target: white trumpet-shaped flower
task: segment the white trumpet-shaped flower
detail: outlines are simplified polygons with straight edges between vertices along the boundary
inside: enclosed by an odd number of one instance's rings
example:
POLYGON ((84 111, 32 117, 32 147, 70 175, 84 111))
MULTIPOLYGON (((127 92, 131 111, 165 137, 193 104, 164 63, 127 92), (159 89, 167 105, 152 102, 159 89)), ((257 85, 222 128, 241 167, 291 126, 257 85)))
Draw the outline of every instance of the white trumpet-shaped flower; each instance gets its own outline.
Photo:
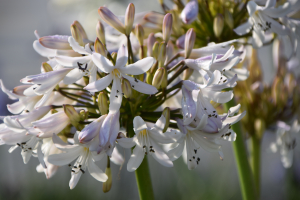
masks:
POLYGON ((112 62, 100 54, 94 53, 92 56, 93 61, 101 71, 109 74, 102 78, 101 79, 87 85, 84 89, 85 89, 91 92, 95 92, 100 91, 106 88, 113 80, 113 84, 111 89, 109 111, 112 112, 117 112, 121 105, 123 94, 122 96, 121 78, 127 79, 130 83, 132 88, 142 93, 147 94, 155 94, 158 90, 154 86, 150 85, 130 76, 125 74, 136 75, 142 74, 148 71, 153 64, 155 60, 154 58, 150 57, 145 58, 136 62, 136 63, 125 66, 127 62, 128 56, 127 50, 124 45, 118 50, 117 58, 115 66, 111 63, 112 62))
POLYGON ((244 35, 248 33, 252 30, 253 42, 254 47, 261 47, 265 41, 265 37, 264 32, 270 30, 275 33, 279 35, 285 35, 288 33, 286 27, 278 22, 274 20, 274 18, 285 17, 290 11, 290 4, 291 3, 287 2, 281 6, 275 8, 276 0, 268 0, 264 7, 259 6, 253 1, 249 1, 247 5, 247 9, 249 14, 249 20, 235 29, 233 30, 239 35, 244 35))
POLYGON ((245 114, 245 111, 241 114, 234 116, 233 115, 239 111, 240 105, 233 107, 229 110, 227 114, 218 115, 216 111, 210 103, 202 97, 199 107, 197 115, 191 123, 186 126, 181 119, 177 119, 177 124, 182 134, 183 134, 180 140, 176 143, 172 145, 174 148, 168 152, 168 155, 172 161, 178 159, 183 153, 185 147, 187 155, 186 158, 187 158, 186 162, 190 170, 195 168, 200 162, 199 151, 200 147, 210 152, 218 152, 222 160, 223 158, 223 153, 219 141, 222 140, 231 141, 235 141, 236 137, 236 133, 231 129, 231 125, 239 121, 245 114))
POLYGON ((92 58, 94 51, 93 49, 88 42, 85 46, 85 47, 80 46, 78 42, 77 43, 73 37, 69 37, 68 39, 69 43, 73 50, 79 54, 84 55, 80 57, 72 57, 60 55, 55 57, 56 61, 60 64, 64 66, 69 68, 73 68, 65 77, 62 81, 66 84, 71 84, 77 81, 83 77, 84 76, 89 76, 89 83, 96 81, 97 72, 97 68, 94 64, 92 58))
POLYGON ((140 116, 135 116, 133 123, 135 134, 134 138, 122 138, 117 140, 120 145, 125 148, 132 148, 135 144, 135 147, 127 165, 127 170, 131 172, 136 170, 139 167, 143 160, 145 155, 152 155, 154 159, 158 161, 161 164, 167 167, 171 167, 174 165, 169 158, 162 149, 159 145, 159 143, 164 144, 174 143, 180 136, 180 134, 173 130, 162 133, 166 120, 164 116, 161 116, 154 126, 155 127, 148 127, 144 121, 140 116))
POLYGON ((107 154, 104 153, 98 154, 89 150, 89 146, 80 144, 78 140, 78 131, 74 136, 74 144, 70 145, 63 142, 57 135, 53 134, 52 139, 56 147, 66 153, 54 154, 48 156, 48 162, 58 166, 68 165, 71 166, 71 162, 77 158, 76 162, 73 165, 71 172, 71 179, 69 183, 70 189, 73 189, 77 184, 82 174, 84 174, 87 168, 90 174, 97 180, 101 182, 105 182, 108 178, 106 174, 94 163, 100 160, 107 154))
POLYGON ((291 166, 293 162, 293 151, 296 146, 296 139, 299 134, 300 129, 300 125, 299 125, 297 120, 294 120, 294 121, 291 127, 287 124, 281 121, 277 123, 277 127, 278 127, 276 134, 276 142, 272 143, 270 147, 271 151, 275 153, 275 152, 279 151, 281 155, 281 161, 284 167, 287 168, 291 167, 291 166))

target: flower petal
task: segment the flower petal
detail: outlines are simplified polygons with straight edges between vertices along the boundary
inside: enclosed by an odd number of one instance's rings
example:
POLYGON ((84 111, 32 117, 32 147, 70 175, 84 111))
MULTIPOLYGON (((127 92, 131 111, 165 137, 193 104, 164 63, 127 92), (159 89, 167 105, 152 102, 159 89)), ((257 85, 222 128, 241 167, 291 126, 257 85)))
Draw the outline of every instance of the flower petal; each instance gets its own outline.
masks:
POLYGON ((110 60, 109 60, 100 54, 97 53, 93 53, 92 55, 92 59, 95 65, 103 72, 107 73, 111 73, 111 72, 114 68, 114 67, 110 60))
POLYGON ((127 165, 127 169, 129 172, 133 172, 134 171, 139 167, 142 162, 144 158, 144 154, 145 154, 143 149, 140 145, 136 145, 130 158, 127 165))
POLYGON ((90 155, 88 159, 88 165, 87 163, 88 170, 91 175, 92 176, 97 180, 101 182, 105 182, 108 178, 108 177, 94 162, 91 157, 90 155))
POLYGON ((155 61, 156 60, 152 57, 148 57, 141 60, 140 60, 133 64, 131 64, 125 67, 121 67, 120 70, 123 73, 133 75, 137 75, 142 74, 148 71, 152 66, 155 61))
POLYGON ((109 112, 113 113, 118 112, 121 106, 123 96, 122 93, 121 81, 120 78, 114 77, 113 83, 111 91, 110 98, 109 112))
POLYGON ((148 128, 145 122, 140 116, 136 116, 133 121, 133 127, 135 128, 133 128, 136 134, 140 134, 138 133, 143 130, 148 128))
POLYGON ((55 57, 56 55, 57 50, 53 49, 51 49, 47 48, 40 44, 41 43, 37 40, 36 39, 33 43, 33 47, 35 51, 39 54, 44 57, 55 57))
POLYGON ((173 163, 170 159, 163 151, 159 145, 150 137, 150 141, 152 146, 153 144, 153 149, 155 152, 151 154, 155 160, 156 160, 161 164, 166 167, 173 167, 173 163))
POLYGON ((94 82, 89 84, 85 87, 83 88, 89 91, 90 92, 95 92, 104 90, 112 81, 113 76, 110 74, 108 74, 108 75, 94 82))
POLYGON ((48 156, 48 162, 58 166, 61 166, 69 164, 79 156, 83 149, 82 148, 82 147, 77 146, 77 147, 72 149, 72 151, 69 151, 65 153, 57 154, 53 154, 48 156))
POLYGON ((127 79, 130 83, 132 87, 132 88, 141 93, 148 94, 154 94, 158 92, 158 90, 153 86, 143 82, 137 79, 135 79, 132 77, 122 74, 123 77, 127 79))
POLYGON ((78 67, 78 63, 83 64, 84 64, 90 61, 93 58, 90 56, 75 57, 63 56, 56 56, 55 59, 57 62, 58 63, 66 67, 78 67))
POLYGON ((128 53, 127 49, 123 44, 119 49, 117 54, 116 65, 115 63, 115 68, 119 68, 121 69, 126 65, 128 58, 128 53))
POLYGON ((88 54, 90 53, 86 51, 85 48, 79 45, 71 35, 68 39, 68 41, 70 45, 74 51, 79 53, 80 54, 88 54))

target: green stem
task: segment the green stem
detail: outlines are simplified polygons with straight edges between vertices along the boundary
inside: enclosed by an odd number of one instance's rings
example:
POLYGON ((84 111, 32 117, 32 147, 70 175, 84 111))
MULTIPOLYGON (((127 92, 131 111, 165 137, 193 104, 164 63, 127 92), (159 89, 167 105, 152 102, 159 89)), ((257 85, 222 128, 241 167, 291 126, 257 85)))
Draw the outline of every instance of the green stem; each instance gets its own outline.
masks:
POLYGON ((254 182, 255 180, 256 189, 259 196, 260 188, 260 170, 261 148, 261 142, 259 138, 255 135, 254 134, 251 138, 252 149, 251 156, 251 165, 254 177, 254 182))
MULTIPOLYGON (((246 145, 244 140, 244 136, 241 129, 240 123, 237 123, 232 125, 232 127, 233 131, 237 134, 237 138, 235 142, 233 142, 233 149, 235 157, 238 170, 239 180, 243 199, 246 200, 254 200, 258 199, 255 186, 252 172, 248 161, 246 145)), ((232 100, 226 103, 225 106, 227 110, 231 107, 235 106, 236 104, 234 99, 232 99, 232 100)))
POLYGON ((128 50, 128 64, 132 64, 133 62, 133 55, 131 43, 130 38, 130 36, 127 36, 127 44, 128 48, 127 46, 128 50))
MULTIPOLYGON (((153 200, 154 198, 153 188, 152 185, 148 163, 147 156, 145 156, 141 164, 135 171, 136 178, 139 194, 140 200, 153 200)), ((127 129, 128 135, 132 137, 134 134, 132 120, 130 119, 127 120, 131 120, 131 123, 127 123, 127 129)))

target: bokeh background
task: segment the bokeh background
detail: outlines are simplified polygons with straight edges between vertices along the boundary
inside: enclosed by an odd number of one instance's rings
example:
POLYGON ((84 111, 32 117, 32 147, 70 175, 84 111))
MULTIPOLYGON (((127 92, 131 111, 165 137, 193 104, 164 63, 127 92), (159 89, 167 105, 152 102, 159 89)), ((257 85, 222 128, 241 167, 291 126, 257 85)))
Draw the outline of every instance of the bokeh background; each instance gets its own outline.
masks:
MULTIPOLYGON (((81 22, 87 32, 90 39, 95 40, 95 26, 98 19, 97 9, 102 5, 106 5, 117 15, 124 15, 128 3, 133 2, 137 12, 153 10, 161 12, 160 6, 156 0, 117 1, 93 0, 8 0, 0 0, 0 77, 7 88, 11 89, 20 83, 19 80, 27 75, 39 74, 40 64, 45 60, 34 51, 32 44, 35 39, 34 30, 38 30, 40 36, 59 34, 64 35, 70 35, 70 26, 75 19, 81 22)), ((0 146, 0 199, 20 199, 25 200, 42 199, 46 200, 53 199, 138 199, 138 192, 134 173, 127 172, 126 167, 130 152, 119 149, 126 158, 125 165, 121 167, 112 164, 113 184, 111 191, 105 194, 102 191, 102 183, 98 182, 87 173, 83 175, 75 189, 70 190, 68 186, 71 173, 69 166, 61 167, 55 176, 48 180, 43 173, 36 173, 36 167, 39 161, 33 157, 27 165, 23 163, 19 148, 11 154, 8 153, 9 146, 0 146)), ((165 168, 149 157, 152 181, 156 199, 241 199, 236 167, 231 144, 226 142, 222 144, 225 158, 222 162, 217 154, 201 151, 201 162, 195 170, 189 171, 181 158, 174 162, 174 168, 165 168)), ((262 147, 262 166, 261 199, 300 199, 300 149, 298 144, 295 150, 293 166, 289 169, 284 169, 280 161, 280 155, 271 153, 268 149, 271 142, 275 141, 275 135, 271 130, 264 135, 262 147)), ((272 64, 270 60, 263 59, 263 54, 259 53, 263 68, 268 70, 264 74, 267 83, 275 72, 272 68, 272 64)), ((13 102, 0 90, 0 116, 10 115, 5 106, 13 102)), ((260 50, 266 54, 271 54, 271 45, 260 50)), ((106 162, 98 164, 105 170, 106 162)))

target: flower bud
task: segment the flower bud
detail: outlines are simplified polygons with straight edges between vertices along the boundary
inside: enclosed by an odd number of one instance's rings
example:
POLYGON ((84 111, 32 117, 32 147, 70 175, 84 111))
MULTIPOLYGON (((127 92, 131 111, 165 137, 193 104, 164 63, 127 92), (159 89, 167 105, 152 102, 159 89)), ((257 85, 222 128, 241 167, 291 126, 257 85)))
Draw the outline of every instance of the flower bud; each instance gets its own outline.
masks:
POLYGON ((180 17, 185 24, 189 24, 191 23, 197 18, 198 14, 198 4, 197 0, 190 0, 192 1, 188 2, 182 11, 180 15, 180 17))
POLYGON ((55 35, 53 36, 46 36, 39 38, 39 41, 44 47, 52 49, 65 50, 72 50, 72 48, 69 44, 68 40, 69 36, 55 35))
POLYGON ((156 24, 156 25, 161 27, 162 26, 163 18, 164 20, 164 15, 161 14, 156 12, 150 12, 144 16, 144 20, 151 23, 156 24))
POLYGON ((225 21, 230 28, 231 29, 235 28, 234 27, 234 21, 231 13, 226 8, 225 11, 225 21))
POLYGON ((187 32, 185 38, 185 58, 187 59, 189 57, 192 50, 193 49, 196 37, 196 36, 195 32, 193 28, 190 28, 187 32))
POLYGON ((53 71, 52 67, 46 62, 43 62, 42 64, 42 68, 44 72, 48 72, 53 71))
POLYGON ((169 41, 166 48, 166 56, 165 63, 163 64, 168 64, 166 63, 170 61, 169 60, 173 57, 174 53, 174 46, 172 42, 173 41, 169 41))
POLYGON ((130 3, 127 8, 125 14, 125 33, 128 37, 129 36, 132 30, 134 20, 135 12, 135 8, 133 3, 130 3))
POLYGON ((165 117, 166 121, 163 131, 164 132, 166 132, 167 128, 168 129, 170 121, 170 109, 171 108, 167 107, 163 110, 162 115, 165 117))
POLYGON ((163 22, 162 31, 163 35, 163 39, 165 42, 169 42, 168 41, 170 38, 172 29, 172 25, 173 21, 172 14, 168 13, 167 13, 164 18, 163 22))
POLYGON ((109 114, 108 113, 108 109, 109 107, 108 102, 108 98, 106 94, 107 93, 101 92, 100 91, 98 98, 98 105, 101 115, 109 114))
POLYGON ((216 37, 220 37, 221 34, 223 30, 224 24, 224 19, 222 14, 218 14, 214 19, 213 29, 216 36, 216 37))
POLYGON ((79 114, 80 116, 80 121, 83 121, 87 119, 88 118, 88 114, 89 112, 84 110, 80 110, 79 114))
POLYGON ((106 52, 105 47, 98 37, 97 37, 95 41, 94 46, 95 52, 99 53, 100 54, 105 57, 106 57, 106 52))
POLYGON ((106 44, 105 37, 105 29, 103 25, 100 20, 99 20, 96 26, 96 34, 99 39, 102 43, 103 44, 105 45, 106 44))
POLYGON ((102 115, 102 116, 95 120, 91 123, 83 128, 83 130, 79 133, 78 138, 79 142, 83 144, 85 144, 91 141, 99 134, 101 127, 101 126, 107 115, 102 115))
POLYGON ((183 76, 183 80, 188 80, 190 78, 194 71, 194 69, 188 68, 185 70, 184 69, 183 76))
POLYGON ((83 40, 87 40, 88 38, 86 33, 84 29, 80 23, 76 20, 75 20, 73 24, 76 25, 76 26, 78 29, 81 35, 83 40))
POLYGON ((146 81, 149 85, 151 85, 153 80, 153 74, 149 72, 147 72, 146 81))
POLYGON ((185 38, 186 34, 185 34, 181 36, 176 40, 176 46, 181 49, 184 49, 185 47, 185 38))
POLYGON ((138 23, 135 27, 135 34, 138 40, 140 45, 143 46, 144 34, 144 32, 143 27, 139 24, 138 23))
POLYGON ((108 8, 102 6, 98 9, 98 13, 103 20, 108 24, 120 32, 124 34, 126 34, 125 29, 122 23, 108 8))
POLYGON ((164 65, 164 64, 166 57, 166 44, 164 40, 162 43, 161 41, 159 48, 159 52, 158 59, 157 59, 159 62, 159 67, 163 67, 164 65))
POLYGON ((105 171, 105 173, 108 177, 107 181, 103 183, 103 192, 105 193, 109 191, 110 191, 112 185, 112 181, 111 168, 109 167, 107 167, 105 171))
POLYGON ((153 78, 152 85, 158 89, 160 88, 162 83, 165 76, 164 76, 166 72, 166 69, 162 67, 158 69, 155 73, 153 78))
POLYGON ((81 46, 84 46, 84 43, 80 32, 76 25, 72 24, 70 28, 71 29, 71 33, 76 42, 81 46))
POLYGON ((80 116, 72 105, 63 105, 64 107, 64 111, 66 115, 67 115, 70 120, 71 124, 75 127, 76 127, 77 130, 81 130, 82 126, 81 127, 79 123, 80 119, 80 116))
POLYGON ((122 81, 122 90, 125 98, 131 98, 132 94, 132 90, 130 82, 126 79, 123 78, 122 81))
POLYGON ((159 51, 159 42, 156 41, 153 46, 152 51, 152 56, 157 60, 158 59, 159 51))
POLYGON ((151 56, 152 58, 153 54, 152 51, 154 43, 155 43, 155 40, 154 33, 150 33, 147 40, 147 46, 148 56, 151 56))

